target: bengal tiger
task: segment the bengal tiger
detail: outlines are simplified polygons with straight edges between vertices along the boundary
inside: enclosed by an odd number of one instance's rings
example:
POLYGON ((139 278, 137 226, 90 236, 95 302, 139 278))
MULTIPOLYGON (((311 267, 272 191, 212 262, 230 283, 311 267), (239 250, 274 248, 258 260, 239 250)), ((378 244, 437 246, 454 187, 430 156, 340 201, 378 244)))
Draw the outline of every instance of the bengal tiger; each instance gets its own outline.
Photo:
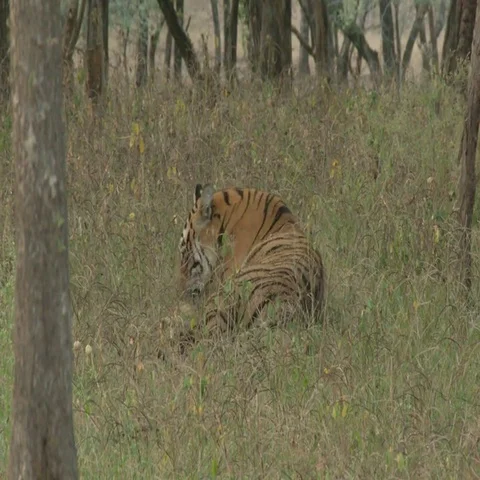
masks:
MULTIPOLYGON (((227 332, 241 326, 248 328, 267 310, 269 305, 280 303, 282 310, 300 307, 307 315, 320 314, 324 300, 324 269, 320 255, 309 243, 298 220, 278 195, 250 188, 227 188, 216 192, 210 184, 204 186, 196 184, 194 196, 194 205, 185 224, 179 244, 180 260, 180 286, 183 296, 193 303, 206 294, 204 326, 207 334, 227 332)), ((182 335, 183 341, 187 344, 195 341, 195 327, 182 335)))

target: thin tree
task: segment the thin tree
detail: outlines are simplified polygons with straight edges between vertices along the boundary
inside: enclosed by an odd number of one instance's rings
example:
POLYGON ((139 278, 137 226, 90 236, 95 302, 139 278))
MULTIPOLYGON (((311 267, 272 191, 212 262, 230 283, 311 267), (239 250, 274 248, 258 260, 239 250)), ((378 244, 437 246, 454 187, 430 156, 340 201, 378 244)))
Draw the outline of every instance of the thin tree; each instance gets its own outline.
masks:
POLYGON ((461 174, 459 182, 459 215, 461 230, 460 244, 461 266, 461 281, 469 292, 472 284, 471 232, 476 189, 476 182, 475 165, 480 117, 480 2, 476 11, 476 19, 474 29, 473 42, 471 50, 471 67, 468 84, 468 101, 459 156, 461 164, 461 174))
POLYGON ((72 399, 72 373, 73 357, 71 333, 71 309, 69 299, 68 233, 65 175, 65 130, 62 118, 63 106, 62 67, 62 19, 59 2, 55 0, 16 0, 11 7, 13 95, 13 148, 16 171, 15 207, 16 215, 16 272, 14 340, 15 372, 13 396, 13 421, 8 474, 8 479, 74 479, 78 478, 73 426, 72 399))
POLYGON ((477 0, 452 0, 449 11, 442 55, 442 73, 445 75, 452 74, 457 68, 459 62, 467 59, 470 53, 472 42, 475 19, 475 15, 477 4, 477 0))
POLYGON ((300 27, 299 35, 296 36, 300 38, 304 41, 300 41, 299 64, 299 73, 302 75, 310 75, 309 58, 309 53, 307 48, 305 44, 308 44, 308 39, 310 31, 310 20, 309 16, 310 12, 307 8, 308 2, 304 2, 300 1, 301 10, 300 27))
MULTIPOLYGON (((177 80, 181 78, 182 63, 182 59, 181 46, 175 39, 174 48, 174 75, 177 80)), ((176 10, 178 22, 181 28, 183 29, 184 21, 184 0, 176 0, 176 10)))
POLYGON ((105 86, 105 81, 104 44, 102 13, 102 0, 87 0, 87 43, 85 55, 85 59, 87 67, 87 81, 86 85, 87 93, 94 106, 97 106, 105 86))
POLYGON ((74 67, 73 56, 76 44, 77 44, 84 16, 86 4, 86 0, 82 0, 79 6, 79 0, 71 0, 68 8, 63 37, 63 48, 64 76, 65 88, 68 94, 72 94, 73 84, 73 75, 74 67))
POLYGON ((394 73, 395 65, 395 61, 394 26, 392 9, 391 0, 379 0, 381 26, 382 42, 382 49, 385 68, 385 72, 391 75, 394 73))
POLYGON ((221 51, 222 53, 221 45, 220 22, 219 17, 218 4, 218 0, 211 0, 211 5, 213 24, 214 28, 215 50, 215 71, 219 76, 221 68, 221 51))
POLYGON ((180 23, 175 10, 170 0, 157 0, 166 22, 170 33, 175 42, 186 65, 188 73, 193 80, 201 76, 201 70, 199 61, 194 50, 192 42, 180 23))
POLYGON ((8 25, 9 11, 9 0, 0 0, 0 95, 7 99, 10 87, 9 84, 10 62, 9 49, 10 44, 9 39, 8 25))
POLYGON ((136 84, 137 88, 145 86, 147 79, 147 68, 148 46, 148 12, 144 0, 139 0, 139 28, 137 42, 136 84))
POLYGON ((237 40, 238 22, 239 4, 239 0, 232 0, 230 12, 227 20, 229 24, 228 29, 228 36, 226 37, 225 50, 225 73, 228 81, 234 81, 237 55, 237 40))

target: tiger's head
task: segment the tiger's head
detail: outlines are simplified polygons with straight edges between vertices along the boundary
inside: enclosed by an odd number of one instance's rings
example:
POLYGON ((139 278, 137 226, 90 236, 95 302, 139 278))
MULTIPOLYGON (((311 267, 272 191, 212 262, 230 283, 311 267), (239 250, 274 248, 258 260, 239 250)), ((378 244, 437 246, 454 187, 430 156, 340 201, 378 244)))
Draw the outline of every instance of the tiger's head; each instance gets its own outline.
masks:
POLYGON ((219 225, 214 220, 214 190, 212 185, 208 184, 204 186, 197 184, 195 188, 194 199, 194 205, 185 224, 179 244, 180 260, 180 287, 184 295, 194 299, 202 293, 211 278, 218 261, 217 244, 219 225))

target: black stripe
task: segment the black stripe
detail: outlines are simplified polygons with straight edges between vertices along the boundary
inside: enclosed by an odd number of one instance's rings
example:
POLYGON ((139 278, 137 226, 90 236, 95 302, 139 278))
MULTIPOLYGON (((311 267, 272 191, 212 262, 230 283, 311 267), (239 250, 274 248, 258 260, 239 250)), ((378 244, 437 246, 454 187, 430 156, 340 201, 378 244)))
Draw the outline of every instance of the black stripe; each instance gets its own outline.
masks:
POLYGON ((242 199, 243 199, 244 193, 244 189, 236 188, 235 189, 236 191, 241 198, 242 199))
POLYGON ((272 229, 280 219, 283 215, 291 213, 291 212, 286 205, 282 205, 277 211, 277 212, 273 221, 269 229, 265 235, 266 236, 269 234, 272 229))
POLYGON ((226 204, 230 206, 231 205, 230 200, 229 194, 228 191, 224 190, 223 193, 223 197, 226 204))
POLYGON ((265 201, 265 204, 263 212, 263 219, 260 227, 257 232, 251 245, 254 245, 257 239, 257 238, 261 231, 264 225, 267 218, 268 208, 270 204, 274 197, 270 194, 267 194, 267 197, 265 201))

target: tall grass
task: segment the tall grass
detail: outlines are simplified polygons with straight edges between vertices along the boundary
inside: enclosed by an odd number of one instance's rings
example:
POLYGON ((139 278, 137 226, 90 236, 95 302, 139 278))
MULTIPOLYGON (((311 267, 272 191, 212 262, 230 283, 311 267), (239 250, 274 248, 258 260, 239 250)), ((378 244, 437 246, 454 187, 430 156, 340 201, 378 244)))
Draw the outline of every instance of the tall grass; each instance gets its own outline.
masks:
MULTIPOLYGON (((457 282, 457 236, 454 209, 458 169, 456 160, 464 101, 437 80, 427 84, 406 86, 400 98, 389 91, 329 90, 309 82, 288 95, 280 95, 266 85, 252 84, 214 100, 202 91, 179 88, 151 88, 140 94, 112 84, 103 121, 94 125, 80 90, 67 107, 70 253, 75 350, 74 398, 75 428, 82 478, 476 478, 480 476, 480 342, 478 315, 479 289, 475 280, 471 304, 466 303, 457 282), (326 318, 324 324, 307 329, 295 324, 283 329, 253 329, 231 343, 201 346, 182 359, 173 352, 168 362, 157 360, 158 347, 167 343, 175 324, 175 260, 182 224, 189 210, 195 182, 210 182, 222 187, 227 185, 252 186, 279 192, 303 222, 324 257, 328 277, 326 318)), ((13 358, 10 333, 13 320, 14 256, 11 192, 13 188, 9 117, 5 114, 1 126, 1 189, 0 352, 0 477, 4 477, 9 438, 13 358)), ((478 231, 475 224, 474 239, 475 276, 478 280, 478 231)))

